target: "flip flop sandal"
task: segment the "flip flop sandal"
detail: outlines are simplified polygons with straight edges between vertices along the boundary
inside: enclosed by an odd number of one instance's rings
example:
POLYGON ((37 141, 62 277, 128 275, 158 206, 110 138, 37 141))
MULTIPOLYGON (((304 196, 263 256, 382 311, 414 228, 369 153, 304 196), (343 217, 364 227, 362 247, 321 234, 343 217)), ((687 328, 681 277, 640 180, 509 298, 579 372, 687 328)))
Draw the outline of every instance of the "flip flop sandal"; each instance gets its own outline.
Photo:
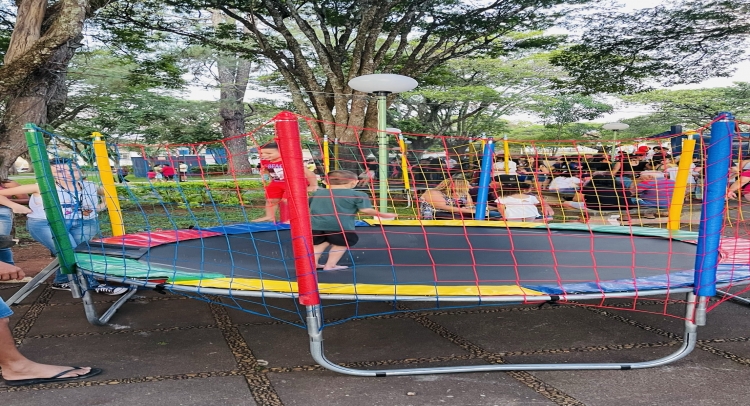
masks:
POLYGON ((104 370, 97 368, 92 368, 87 374, 70 377, 61 377, 64 375, 73 371, 84 369, 80 367, 74 367, 49 378, 40 378, 16 380, 4 380, 7 386, 20 386, 51 383, 62 382, 85 379, 101 374, 104 370))

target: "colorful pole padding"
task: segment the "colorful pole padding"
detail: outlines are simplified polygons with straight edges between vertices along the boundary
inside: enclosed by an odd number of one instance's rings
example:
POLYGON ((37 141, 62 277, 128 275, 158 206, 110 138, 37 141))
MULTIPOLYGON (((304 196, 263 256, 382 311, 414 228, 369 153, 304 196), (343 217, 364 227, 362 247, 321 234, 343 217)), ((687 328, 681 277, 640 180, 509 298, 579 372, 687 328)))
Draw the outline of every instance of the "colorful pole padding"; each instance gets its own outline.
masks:
POLYGON ((408 193, 410 189, 410 184, 409 169, 405 139, 401 133, 398 137, 399 146, 401 154, 401 167, 404 186, 405 191, 408 193))
POLYGON ((340 169, 339 156, 339 140, 337 136, 335 139, 334 137, 334 144, 333 159, 334 167, 335 171, 340 169))
POLYGON ((292 238, 292 247, 294 254, 294 261, 297 278, 299 301, 301 305, 320 305, 320 300, 317 288, 317 279, 312 240, 307 190, 307 181, 304 170, 302 149, 297 117, 291 112, 283 111, 274 118, 277 144, 278 144, 284 169, 284 176, 287 186, 287 201, 289 205, 289 220, 292 238))
POLYGON ((329 171, 330 173, 330 158, 329 139, 327 135, 324 135, 323 140, 323 156, 324 174, 328 174, 329 171))
POLYGON ((75 270, 75 259, 74 248, 71 243, 62 213, 57 190, 52 173, 42 132, 34 124, 28 123, 24 126, 25 135, 31 161, 42 199, 45 213, 53 235, 61 272, 65 274, 73 274, 75 270))
POLYGON ((487 212, 489 187, 492 176, 492 169, 494 153, 494 140, 490 137, 485 144, 481 166, 481 173, 479 182, 475 214, 475 220, 485 220, 487 212))
POLYGON ((725 200, 732 153, 732 141, 735 130, 735 123, 733 115, 728 112, 721 112, 711 127, 711 139, 706 151, 706 170, 703 202, 696 253, 694 288, 695 295, 702 297, 713 297, 716 293, 716 274, 718 266, 720 244, 726 207, 725 200))
POLYGON ((93 139, 92 143, 99 176, 104 192, 104 199, 109 216, 113 236, 121 236, 125 234, 125 230, 122 213, 109 158, 105 141, 99 132, 95 132, 91 134, 93 139))
POLYGON ((504 165, 505 175, 509 175, 510 150, 507 135, 504 135, 503 140, 504 161, 504 165))
POLYGON ((669 211, 669 219, 667 227, 670 230, 680 230, 680 219, 686 195, 689 195, 687 188, 691 168, 692 160, 693 155, 696 143, 692 136, 688 136, 682 143, 682 152, 678 167, 677 176, 675 180, 675 186, 669 211))

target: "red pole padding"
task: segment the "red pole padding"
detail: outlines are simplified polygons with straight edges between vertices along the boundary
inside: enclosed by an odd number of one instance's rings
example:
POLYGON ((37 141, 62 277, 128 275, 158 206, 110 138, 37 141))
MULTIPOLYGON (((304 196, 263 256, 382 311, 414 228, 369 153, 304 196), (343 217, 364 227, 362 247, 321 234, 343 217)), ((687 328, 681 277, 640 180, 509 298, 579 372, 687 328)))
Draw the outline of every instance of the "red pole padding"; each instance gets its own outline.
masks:
POLYGON ((300 305, 316 305, 320 304, 314 258, 310 217, 307 192, 307 181, 305 177, 302 149, 297 117, 291 112, 283 111, 274 118, 276 136, 284 170, 284 176, 287 186, 287 199, 292 241, 292 246, 294 254, 300 305))
POLYGON ((290 222, 290 218, 289 209, 287 202, 288 196, 289 195, 285 194, 279 203, 279 208, 280 220, 282 223, 286 223, 290 222))

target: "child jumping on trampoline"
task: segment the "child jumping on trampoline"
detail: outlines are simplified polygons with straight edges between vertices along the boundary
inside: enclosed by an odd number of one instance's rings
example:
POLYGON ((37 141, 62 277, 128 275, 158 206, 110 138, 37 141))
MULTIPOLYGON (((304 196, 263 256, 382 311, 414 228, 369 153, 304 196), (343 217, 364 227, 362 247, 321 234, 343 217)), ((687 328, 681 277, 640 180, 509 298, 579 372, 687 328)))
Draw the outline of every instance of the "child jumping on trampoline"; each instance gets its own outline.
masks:
MULTIPOLYGON (((280 152, 277 143, 269 143, 260 148, 261 168, 261 172, 267 180, 265 188, 266 197, 265 214, 263 217, 253 220, 253 222, 276 221, 276 211, 286 191, 286 183, 284 180, 284 171, 280 152)), ((308 182, 307 192, 315 192, 318 188, 316 175, 307 169, 305 169, 305 176, 308 182)))
POLYGON ((321 189, 315 192, 310 199, 310 209, 314 251, 317 268, 327 271, 331 271, 347 269, 347 266, 339 266, 338 263, 349 247, 353 246, 358 242, 359 238, 355 231, 355 217, 357 213, 388 219, 394 218, 398 215, 391 213, 382 213, 372 208, 369 196, 363 192, 352 190, 358 183, 358 176, 352 172, 344 170, 329 171, 328 178, 329 189, 321 189), (330 246, 326 263, 322 264, 318 263, 323 252, 330 246))

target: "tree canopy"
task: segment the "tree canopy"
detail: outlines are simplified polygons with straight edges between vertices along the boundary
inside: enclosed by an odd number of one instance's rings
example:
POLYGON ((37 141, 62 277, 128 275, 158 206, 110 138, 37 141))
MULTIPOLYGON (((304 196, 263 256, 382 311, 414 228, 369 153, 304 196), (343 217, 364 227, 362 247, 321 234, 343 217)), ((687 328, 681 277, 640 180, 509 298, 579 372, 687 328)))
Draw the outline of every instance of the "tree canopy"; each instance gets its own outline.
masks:
POLYGON ((376 128, 376 99, 347 87, 350 78, 373 73, 396 73, 416 78, 421 85, 411 93, 389 96, 389 124, 409 131, 461 136, 493 135, 509 128, 504 116, 511 113, 536 113, 561 138, 584 130, 575 123, 608 111, 604 104, 584 113, 574 106, 594 107, 601 93, 616 94, 637 93, 626 100, 672 112, 635 119, 646 128, 656 120, 674 120, 661 126, 698 120, 719 106, 735 112, 744 111, 742 84, 735 87, 736 98, 706 92, 699 100, 716 100, 713 104, 689 103, 676 93, 639 93, 661 85, 696 82, 709 77, 730 75, 735 62, 745 57, 743 45, 749 31, 750 0, 686 0, 625 12, 601 0, 493 0, 478 3, 449 0, 387 0, 375 2, 316 0, 176 0, 98 1, 0 0, 0 27, 0 51, 5 58, 0 70, 0 141, 9 146, 0 153, 0 175, 25 148, 18 123, 32 122, 72 133, 107 128, 114 134, 137 135, 151 140, 192 142, 220 137, 242 131, 268 103, 245 105, 247 82, 289 98, 289 107, 301 114, 318 119, 316 132, 345 140, 371 141, 374 133, 355 133, 344 126, 376 128), (221 103, 179 101, 171 91, 185 86, 189 73, 214 76, 221 103), (93 54, 99 46, 116 56, 111 65, 78 70, 75 52, 93 54), (97 83, 97 71, 105 70, 118 81, 97 83), (571 35, 549 35, 547 28, 567 26, 571 35), (184 60, 199 55, 214 60, 187 66, 184 60), (575 98, 581 103, 567 103, 569 116, 552 111, 575 98))
POLYGON ((576 43, 557 54, 553 59, 553 63, 567 70, 570 76, 559 81, 560 86, 573 92, 584 93, 632 93, 651 89, 658 86, 700 82, 709 77, 728 77, 734 70, 734 64, 740 60, 746 58, 746 42, 750 33, 750 0, 682 0, 629 12, 607 10, 585 15, 580 23, 572 25, 574 29, 582 29, 583 33, 576 43))

